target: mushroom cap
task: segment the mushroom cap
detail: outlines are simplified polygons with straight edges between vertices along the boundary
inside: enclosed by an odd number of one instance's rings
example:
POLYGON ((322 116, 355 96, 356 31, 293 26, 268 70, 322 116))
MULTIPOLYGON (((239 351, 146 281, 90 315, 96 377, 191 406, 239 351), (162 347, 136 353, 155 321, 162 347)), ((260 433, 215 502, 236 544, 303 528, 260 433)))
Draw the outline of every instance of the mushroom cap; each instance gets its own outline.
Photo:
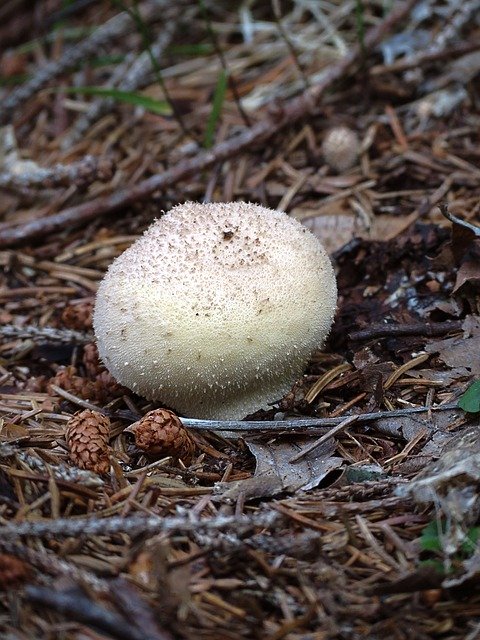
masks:
POLYGON ((322 150, 324 158, 328 165, 338 172, 341 173, 353 167, 358 159, 360 144, 357 134, 352 130, 345 126, 338 126, 329 130, 322 144, 322 150))
POLYGON ((331 326, 336 306, 336 284, 334 272, 324 248, 312 233, 286 214, 249 203, 205 204, 188 202, 175 207, 151 225, 143 235, 112 263, 98 290, 94 314, 94 327, 100 355, 106 366, 120 383, 149 399, 159 401, 185 415, 207 419, 239 419, 281 398, 302 373, 314 349, 321 346, 331 326))

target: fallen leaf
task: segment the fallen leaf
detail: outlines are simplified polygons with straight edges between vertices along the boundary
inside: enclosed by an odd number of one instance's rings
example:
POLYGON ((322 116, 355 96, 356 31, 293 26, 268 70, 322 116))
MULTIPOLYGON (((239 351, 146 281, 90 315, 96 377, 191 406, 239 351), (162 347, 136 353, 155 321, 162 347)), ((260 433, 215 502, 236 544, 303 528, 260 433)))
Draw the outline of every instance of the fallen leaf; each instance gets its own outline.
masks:
POLYGON ((480 375, 480 319, 469 316, 465 320, 462 326, 465 334, 439 341, 430 341, 425 347, 426 353, 438 353, 440 358, 444 363, 453 368, 460 367, 465 367, 472 375, 480 375))
POLYGON ((459 399, 458 406, 465 411, 471 413, 476 413, 480 412, 480 380, 475 381, 459 399))
POLYGON ((333 438, 322 446, 303 457, 295 463, 290 462, 291 458, 298 453, 307 444, 311 443, 311 438, 299 438, 292 442, 280 442, 261 444, 247 440, 246 443, 256 460, 255 475, 251 478, 231 483, 220 483, 216 485, 216 493, 224 499, 235 500, 242 493, 246 499, 262 498, 275 495, 281 492, 294 492, 300 489, 307 490, 314 488, 332 471, 341 467, 344 462, 341 458, 332 456, 336 445, 333 438))
MULTIPOLYGON (((416 211, 407 216, 376 215, 372 218, 368 227, 365 222, 360 216, 348 212, 324 213, 315 216, 303 217, 301 210, 296 209, 296 214, 310 231, 321 240, 330 254, 341 248, 355 238, 360 238, 373 241, 390 241, 405 231, 418 217, 416 211)), ((335 201, 334 205, 339 209, 339 204, 335 201)))

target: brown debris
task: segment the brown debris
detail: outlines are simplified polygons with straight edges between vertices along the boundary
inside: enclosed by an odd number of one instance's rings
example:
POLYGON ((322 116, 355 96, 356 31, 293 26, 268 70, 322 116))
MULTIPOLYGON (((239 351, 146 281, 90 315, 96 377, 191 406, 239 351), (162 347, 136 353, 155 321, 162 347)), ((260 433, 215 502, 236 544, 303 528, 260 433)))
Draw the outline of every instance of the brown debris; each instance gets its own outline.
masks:
POLYGON ((83 399, 104 404, 110 400, 123 394, 124 388, 116 382, 112 375, 103 367, 95 362, 91 357, 91 352, 87 351, 85 358, 85 366, 87 370, 87 375, 92 376, 92 379, 78 375, 78 369, 72 365, 60 367, 57 372, 48 385, 48 390, 51 395, 56 395, 53 385, 72 393, 83 399))
POLYGON ((181 459, 185 464, 189 464, 195 452, 195 443, 191 435, 174 413, 165 409, 156 409, 148 413, 140 420, 129 427, 126 431, 134 433, 136 446, 149 456, 162 457, 170 456, 181 459))
POLYGON ((22 560, 6 553, 0 553, 0 590, 6 590, 17 589, 30 577, 31 573, 30 567, 22 560))
POLYGON ((61 317, 61 322, 66 328, 81 331, 91 331, 92 325, 93 302, 89 301, 83 301, 78 304, 68 304, 63 311, 61 317))
POLYGON ((109 471, 110 465, 108 445, 110 433, 110 420, 99 412, 85 410, 78 413, 67 422, 65 437, 71 460, 77 467, 103 474, 109 471))

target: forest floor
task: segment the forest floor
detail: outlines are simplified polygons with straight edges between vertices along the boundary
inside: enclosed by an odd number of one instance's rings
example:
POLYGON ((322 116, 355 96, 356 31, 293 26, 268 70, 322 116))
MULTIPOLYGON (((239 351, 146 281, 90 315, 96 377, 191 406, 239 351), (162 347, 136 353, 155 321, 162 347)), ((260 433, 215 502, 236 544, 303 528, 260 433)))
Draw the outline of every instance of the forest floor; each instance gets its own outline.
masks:
POLYGON ((383 3, 367 0, 219 2, 186 0, 101 1, 5 0, 0 7, 0 551, 0 636, 9 639, 264 639, 272 640, 480 638, 479 482, 480 335, 480 1, 429 0, 383 3), (304 223, 325 243, 337 271, 339 295, 337 316, 325 348, 313 357, 303 378, 271 409, 234 423, 183 421, 186 456, 143 452, 126 428, 157 407, 117 384, 99 361, 91 328, 95 290, 109 265, 160 213, 185 200, 223 202, 241 199, 284 211, 304 223), (330 155, 325 141, 334 128, 350 142, 342 153, 339 141, 330 155), (320 437, 317 448, 292 463, 291 458, 320 437))

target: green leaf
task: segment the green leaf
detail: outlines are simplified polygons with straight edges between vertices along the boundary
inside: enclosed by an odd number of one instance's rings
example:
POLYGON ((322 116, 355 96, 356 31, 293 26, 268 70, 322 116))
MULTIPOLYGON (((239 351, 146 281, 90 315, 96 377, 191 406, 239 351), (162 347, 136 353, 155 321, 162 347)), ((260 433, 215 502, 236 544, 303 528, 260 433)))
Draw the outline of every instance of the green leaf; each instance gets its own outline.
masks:
POLYGON ((88 86, 76 87, 58 88, 53 90, 57 92, 74 93, 97 96, 107 98, 111 98, 119 102, 122 102, 142 107, 151 112, 160 115, 171 115, 172 112, 170 107, 166 101, 159 101, 139 93, 101 87, 88 86))
POLYGON ((420 547, 422 551, 429 551, 440 552, 442 548, 441 544, 440 535, 444 532, 441 530, 439 530, 439 524, 437 520, 433 520, 424 528, 420 537, 420 547))
POLYGON ((466 557, 470 557, 474 552, 480 536, 480 527, 472 527, 468 532, 467 537, 462 544, 462 550, 466 557))
POLYGON ((458 406, 465 411, 471 413, 476 413, 480 412, 480 379, 474 382, 460 398, 458 402, 458 406))
POLYGON ((355 7, 356 27, 357 35, 362 53, 364 56, 366 51, 365 44, 365 9, 364 4, 362 0, 356 0, 355 7))
POLYGON ((7 77, 0 76, 0 86, 14 86, 23 83, 31 77, 27 74, 18 74, 7 77))
POLYGON ((199 44, 181 44, 171 45, 167 50, 170 54, 174 55, 197 56, 202 56, 209 55, 214 53, 214 48, 212 44, 208 43, 201 43, 199 44))
POLYGON ((439 574, 441 576, 445 575, 445 569, 442 562, 436 559, 430 559, 428 560, 424 560, 419 563, 420 568, 426 569, 430 569, 434 572, 439 574))
POLYGON ((228 84, 228 74, 223 68, 217 81, 213 100, 212 109, 208 120, 205 133, 204 144, 205 148, 209 148, 213 145, 216 126, 220 116, 226 91, 228 84))

